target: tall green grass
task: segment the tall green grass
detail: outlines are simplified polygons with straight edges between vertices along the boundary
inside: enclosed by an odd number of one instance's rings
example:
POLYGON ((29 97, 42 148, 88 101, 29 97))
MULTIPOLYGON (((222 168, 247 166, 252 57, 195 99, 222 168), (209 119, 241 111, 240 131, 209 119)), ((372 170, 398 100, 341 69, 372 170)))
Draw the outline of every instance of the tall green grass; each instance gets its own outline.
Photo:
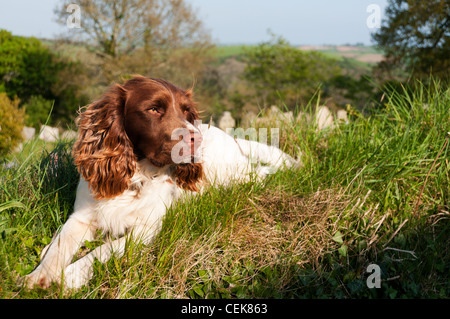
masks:
MULTIPOLYGON (((124 257, 115 257, 105 264, 95 263, 95 275, 86 287, 75 291, 65 291, 55 285, 47 290, 24 290, 16 280, 31 271, 38 263, 39 253, 65 221, 72 210, 78 176, 70 155, 71 144, 60 143, 53 150, 20 159, 17 168, 0 170, 0 298, 252 298, 261 297, 290 298, 396 298, 409 297, 436 298, 449 296, 449 175, 450 89, 433 81, 430 85, 419 84, 415 90, 394 91, 385 95, 380 109, 367 117, 351 110, 350 122, 320 132, 310 122, 280 123, 281 147, 293 155, 297 155, 297 146, 302 152, 303 166, 299 169, 281 171, 268 177, 264 183, 251 182, 227 188, 220 187, 208 190, 203 196, 173 206, 168 212, 161 232, 153 244, 145 247, 137 243, 129 243, 124 257), (368 264, 378 264, 381 268, 382 288, 369 289, 366 284, 368 264)), ((99 243, 98 239, 79 252, 79 256, 99 243)))

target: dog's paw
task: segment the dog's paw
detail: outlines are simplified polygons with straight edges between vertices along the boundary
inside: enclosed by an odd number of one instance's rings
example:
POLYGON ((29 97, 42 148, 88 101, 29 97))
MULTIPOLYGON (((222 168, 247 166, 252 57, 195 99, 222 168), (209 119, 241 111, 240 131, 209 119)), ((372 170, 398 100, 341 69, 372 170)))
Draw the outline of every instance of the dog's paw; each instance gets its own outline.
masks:
POLYGON ((76 262, 67 266, 64 272, 64 284, 65 288, 74 289, 78 289, 86 285, 93 275, 93 271, 89 268, 87 269, 76 262))
POLYGON ((49 288, 52 282, 57 282, 59 281, 54 278, 52 278, 49 274, 44 271, 43 272, 41 269, 37 269, 31 273, 30 274, 20 278, 18 284, 23 286, 29 289, 32 289, 36 287, 36 286, 42 288, 46 289, 49 288))

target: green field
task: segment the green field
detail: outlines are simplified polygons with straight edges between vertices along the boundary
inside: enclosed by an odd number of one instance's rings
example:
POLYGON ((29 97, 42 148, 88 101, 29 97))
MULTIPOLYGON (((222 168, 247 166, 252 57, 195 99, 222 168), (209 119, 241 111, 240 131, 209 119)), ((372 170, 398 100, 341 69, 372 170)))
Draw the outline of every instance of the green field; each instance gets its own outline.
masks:
MULTIPOLYGON (((298 46, 299 49, 303 49, 307 51, 318 51, 323 53, 327 55, 338 59, 342 59, 346 57, 371 64, 376 63, 370 61, 370 57, 375 58, 379 58, 382 56, 383 52, 372 46, 338 46, 334 45, 332 46, 298 46)), ((250 45, 220 45, 216 47, 216 56, 221 59, 226 58, 235 57, 243 54, 245 50, 254 47, 250 45)))
POLYGON ((238 56, 244 53, 245 49, 250 47, 252 46, 238 45, 231 45, 227 46, 217 46, 216 49, 216 56, 219 58, 226 58, 238 56))

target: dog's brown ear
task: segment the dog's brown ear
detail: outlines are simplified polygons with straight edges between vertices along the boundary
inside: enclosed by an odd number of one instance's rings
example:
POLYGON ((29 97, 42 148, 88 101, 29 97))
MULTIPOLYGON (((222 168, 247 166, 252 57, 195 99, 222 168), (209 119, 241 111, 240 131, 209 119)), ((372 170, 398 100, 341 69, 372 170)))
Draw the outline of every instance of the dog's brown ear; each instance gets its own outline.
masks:
POLYGON ((176 165, 175 173, 177 185, 182 188, 189 191, 198 192, 199 190, 197 184, 201 182, 204 178, 203 167, 201 163, 189 163, 185 164, 180 164, 176 165))
POLYGON ((99 100, 89 105, 85 111, 78 116, 77 120, 79 127, 79 136, 73 147, 73 155, 75 164, 80 174, 89 184, 90 188, 96 199, 104 199, 114 197, 122 193, 128 188, 131 179, 135 172, 137 159, 133 151, 133 147, 124 129, 124 109, 127 91, 119 85, 115 85, 99 100))

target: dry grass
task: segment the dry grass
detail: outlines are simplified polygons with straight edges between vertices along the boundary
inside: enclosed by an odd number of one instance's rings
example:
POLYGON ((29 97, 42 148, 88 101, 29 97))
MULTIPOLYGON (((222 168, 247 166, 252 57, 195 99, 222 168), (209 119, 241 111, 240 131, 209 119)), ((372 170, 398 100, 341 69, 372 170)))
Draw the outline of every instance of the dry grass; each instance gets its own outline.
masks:
POLYGON ((331 221, 348 206, 348 199, 335 191, 329 190, 320 191, 305 197, 286 193, 282 191, 269 190, 254 199, 249 198, 247 212, 237 219, 234 224, 233 231, 229 238, 231 245, 235 247, 239 254, 236 258, 250 258, 256 262, 259 267, 272 266, 281 262, 294 262, 298 264, 309 263, 316 263, 319 258, 330 246, 332 238, 337 226, 331 221))
MULTIPOLYGON (((302 197, 277 190, 267 190, 258 196, 249 198, 243 209, 235 216, 232 224, 214 229, 206 235, 193 238, 187 232, 183 237, 176 240, 173 245, 159 251, 155 246, 147 249, 138 262, 125 263, 120 269, 128 271, 127 280, 120 282, 111 297, 125 298, 129 292, 141 285, 141 294, 151 298, 162 296, 170 298, 184 298, 198 285, 207 283, 216 287, 224 286, 224 279, 235 277, 235 281, 224 288, 229 294, 236 285, 249 286, 260 272, 256 269, 278 269, 277 284, 280 289, 288 285, 295 275, 291 268, 301 268, 305 265, 320 268, 320 261, 323 254, 337 249, 333 236, 337 232, 339 218, 350 204, 350 199, 340 190, 320 190, 311 195, 302 197), (243 273, 242 268, 250 265, 256 271, 243 273), (149 289, 145 282, 154 282, 153 288, 149 289), (204 272, 204 276, 199 276, 199 272, 204 272)), ((107 288, 111 295, 111 287, 107 288)))

